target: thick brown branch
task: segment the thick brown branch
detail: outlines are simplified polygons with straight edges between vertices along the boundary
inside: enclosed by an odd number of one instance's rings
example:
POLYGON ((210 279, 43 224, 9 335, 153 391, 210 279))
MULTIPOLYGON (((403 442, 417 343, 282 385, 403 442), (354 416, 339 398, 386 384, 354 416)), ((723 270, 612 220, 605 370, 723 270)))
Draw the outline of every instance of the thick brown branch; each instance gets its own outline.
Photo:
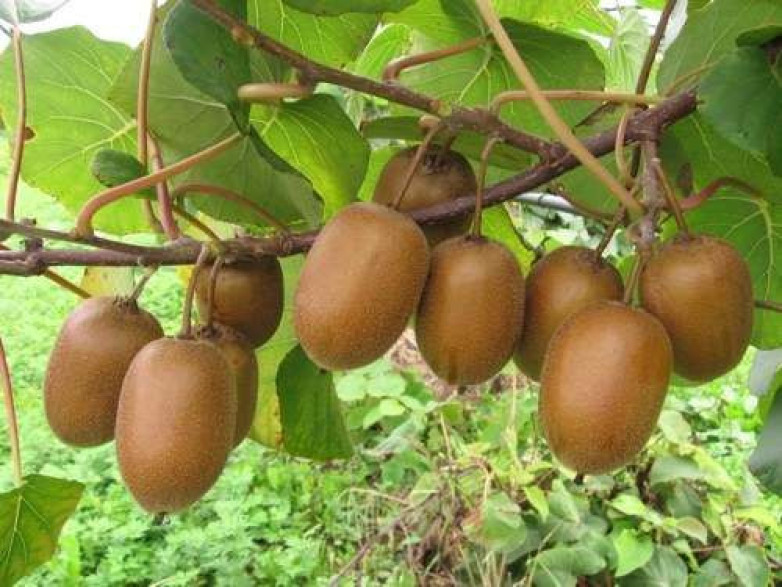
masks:
POLYGON ((456 127, 499 136, 505 142, 526 151, 537 154, 545 160, 550 159, 561 153, 548 141, 517 130, 505 124, 494 115, 484 110, 450 106, 432 97, 419 93, 393 82, 379 82, 315 62, 275 40, 227 12, 210 0, 191 0, 192 4, 228 30, 237 38, 281 60, 300 71, 307 83, 327 82, 359 92, 376 96, 441 117, 448 117, 449 123, 456 127))
MULTIPOLYGON (((133 249, 128 252, 120 252, 115 241, 106 241, 114 250, 52 250, 0 252, 0 274, 37 275, 50 266, 76 265, 81 266, 185 265, 195 263, 202 246, 196 241, 182 240, 162 248, 127 246, 133 249)), ((542 163, 485 191, 484 206, 495 205, 540 188, 580 164, 571 153, 548 163, 542 163)), ((696 109, 696 97, 693 90, 666 100, 657 107, 637 113, 628 123, 625 141, 629 143, 655 136, 665 127, 687 116, 696 109)), ((264 255, 287 256, 307 251, 316 237, 317 231, 266 238, 243 238, 224 241, 221 253, 227 257, 250 258, 264 255)), ((415 211, 410 216, 420 224, 435 224, 471 213, 475 209, 476 195, 472 194, 450 202, 415 211)), ((588 138, 583 143, 597 157, 613 152, 617 133, 616 129, 588 138)), ((62 234, 28 227, 27 231, 34 231, 33 236, 56 238, 62 234)), ((100 247, 101 239, 95 239, 87 244, 100 247)), ((20 225, 6 223, 12 230, 20 225)), ((0 231, 5 228, 0 220, 0 231)), ((85 243, 71 237, 76 242, 85 243)))

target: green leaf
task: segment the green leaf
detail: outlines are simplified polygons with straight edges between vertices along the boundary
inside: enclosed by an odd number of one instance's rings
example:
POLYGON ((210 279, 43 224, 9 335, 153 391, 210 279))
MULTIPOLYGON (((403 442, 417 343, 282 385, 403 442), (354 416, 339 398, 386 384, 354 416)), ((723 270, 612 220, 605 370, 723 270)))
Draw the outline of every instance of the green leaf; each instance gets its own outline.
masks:
POLYGON ((289 352, 279 367, 276 378, 280 407, 284 448, 291 455, 322 461, 349 458, 353 453, 353 448, 349 437, 339 401, 335 391, 332 374, 321 370, 309 359, 301 347, 297 346, 289 352))
MULTIPOLYGON (((403 73, 401 80, 407 85, 448 102, 469 106, 487 106, 492 97, 502 91, 521 88, 498 47, 488 44, 471 51, 451 57, 443 61, 414 68, 403 73), (443 67, 447 67, 448 75, 443 75, 443 67)), ((541 86, 548 89, 565 88, 602 89, 604 85, 604 73, 602 64, 591 45, 587 41, 518 19, 504 22, 509 35, 541 86)), ((413 53, 437 49, 485 34, 484 25, 471 0, 456 0, 442 3, 435 0, 422 0, 400 14, 391 16, 392 21, 405 23, 416 31, 413 37, 413 53)), ((511 124, 528 132, 551 137, 551 131, 532 104, 518 102, 507 105, 502 111, 502 118, 511 124)), ((594 107, 592 103, 556 102, 555 109, 571 125, 583 119, 594 107)), ((529 6, 542 5, 550 3, 524 3, 529 6)))
POLYGON ((406 26, 399 24, 391 24, 384 27, 372 38, 351 68, 355 74, 380 80, 383 71, 390 61, 407 53, 410 47, 410 29, 406 26))
POLYGON ((103 296, 127 296, 131 294, 135 288, 134 272, 132 267, 86 267, 79 285, 83 289, 94 297, 103 296))
MULTIPOLYGON (((228 31, 188 2, 178 2, 165 21, 164 32, 165 43, 174 62, 185 79, 200 91, 228 107, 235 117, 239 126, 243 127, 248 118, 249 106, 240 102, 237 96, 239 86, 250 81, 251 76, 249 55, 246 47, 236 42, 228 31)), ((242 20, 247 19, 247 2, 243 0, 221 0, 218 4, 227 12, 242 20)))
POLYGON ((500 17, 538 24, 545 27, 573 32, 586 31, 604 36, 610 36, 615 26, 614 20, 604 11, 600 8, 598 0, 548 0, 544 2, 533 2, 514 0, 494 0, 495 7, 500 17))
POLYGON ((19 487, 0 495, 0 552, 4 553, 0 561, 0 585, 11 585, 47 561, 54 555, 61 529, 78 505, 84 486, 79 483, 35 474, 25 477, 23 484, 19 487))
MULTIPOLYGON (((129 153, 112 149, 102 149, 94 155, 90 168, 92 174, 104 187, 113 187, 139 178, 147 174, 146 169, 137 158, 129 153)), ((154 197, 155 193, 153 189, 149 188, 139 193, 149 197, 154 197)))
POLYGON ((311 60, 331 66, 340 67, 354 60, 372 37, 378 22, 377 16, 369 14, 346 14, 325 18, 297 10, 277 0, 255 0, 248 5, 248 22, 266 34, 305 55, 311 60))
POLYGON ((624 493, 618 496, 611 501, 611 506, 624 514, 637 517, 646 518, 651 510, 637 497, 633 495, 624 493))
POLYGON ((697 519, 693 517, 685 517, 676 520, 676 528, 683 533, 705 545, 707 541, 708 533, 707 528, 697 519))
POLYGON ((534 559, 535 570, 533 576, 533 584, 541 587, 569 585, 575 585, 578 577, 596 574, 605 568, 606 562, 600 554, 579 546, 568 547, 558 546, 543 552, 534 559))
POLYGON ((657 84, 660 94, 665 94, 675 82, 681 88, 694 86, 706 73, 724 57, 734 50, 737 38, 744 32, 763 27, 782 25, 782 5, 776 0, 714 0, 704 8, 691 14, 680 34, 666 52, 659 71, 657 84), (718 31, 719 34, 704 34, 704 31, 718 31))
POLYGON ((550 512, 549 504, 542 489, 536 486, 529 486, 524 488, 524 493, 528 501, 540 515, 542 520, 545 521, 550 512))
POLYGON ((634 91, 649 42, 649 30, 646 23, 637 10, 629 8, 622 11, 620 20, 615 30, 610 42, 606 67, 606 86, 607 90, 626 91, 634 91))
POLYGON ((302 256, 293 256, 280 259, 283 272, 285 297, 281 324, 273 337, 256 352, 259 368, 259 396, 254 421, 249 435, 252 439, 271 448, 281 448, 283 440, 282 435, 282 425, 280 419, 280 406, 278 397, 277 374, 279 367, 286 355, 296 346, 297 342, 293 326, 293 297, 297 286, 304 260, 302 256))
POLYGON ((705 474, 694 460, 688 457, 682 457, 668 454, 656 459, 650 472, 650 482, 652 486, 683 479, 695 480, 704 478, 705 474))
POLYGON ((614 548, 616 549, 618 557, 617 567, 615 575, 618 577, 622 577, 644 566, 652 557, 654 553, 654 546, 650 537, 646 535, 641 535, 637 531, 629 529, 624 529, 619 534, 612 537, 614 548))
POLYGON ((715 558, 711 558, 700 567, 695 575, 693 587, 719 587, 733 583, 733 576, 725 563, 715 558))
POLYGON ((692 431, 689 425, 680 412, 673 410, 663 410, 658 421, 658 425, 668 441, 674 444, 686 444, 691 439, 692 431))
POLYGON ((662 546, 657 546, 651 560, 642 568, 634 572, 625 578, 622 585, 629 587, 686 587, 688 575, 687 568, 685 564, 670 547, 662 546))
MULTIPOLYGON (((26 144, 22 175, 25 182, 57 198, 71 212, 76 213, 86 201, 103 189, 90 172, 90 163, 97 152, 105 148, 135 153, 135 123, 106 99, 111 83, 129 54, 129 49, 125 45, 99 40, 83 27, 74 27, 25 37, 26 82, 28 97, 27 124, 36 136, 26 144)), ((95 224, 98 228, 118 233, 125 233, 147 228, 137 201, 125 200, 116 203, 98 213, 95 224)), ((0 106, 6 124, 12 127, 16 124, 17 110, 14 67, 11 51, 5 51, 0 58, 0 106)))
POLYGON ((698 90, 698 97, 704 103, 699 109, 705 119, 721 134, 740 148, 762 155, 771 154, 772 139, 779 134, 778 119, 782 95, 781 69, 778 63, 775 72, 765 51, 756 47, 743 47, 725 56, 703 79, 698 90))
POLYGON ((733 545, 726 548, 726 552, 732 571, 738 578, 744 587, 763 587, 768 585, 770 577, 770 571, 762 549, 755 545, 749 545, 737 546, 733 545))
POLYGON ((567 521, 577 523, 581 521, 581 517, 578 508, 578 506, 573 496, 567 490, 561 481, 557 479, 554 483, 548 499, 551 513, 560 518, 567 521))
POLYGON ((782 444, 782 393, 777 393, 772 407, 768 415, 762 430, 757 439, 757 446, 750 458, 749 463, 750 470, 761 482, 765 487, 779 495, 782 495, 782 452, 780 448, 782 444))
MULTIPOLYGON (((695 231, 722 237, 730 241, 747 260, 753 280, 754 294, 757 299, 782 299, 782 206, 778 197, 782 190, 782 178, 774 176, 762 158, 737 147, 723 138, 698 114, 671 127, 663 142, 663 156, 666 166, 675 177, 686 164, 691 168, 696 189, 701 189, 711 182, 721 177, 733 177, 744 181, 759 191, 760 197, 751 196, 730 187, 723 188, 705 204, 687 214, 690 227, 695 231)), ((763 348, 774 348, 782 346, 782 314, 764 310, 756 310, 751 344, 763 348)))
POLYGON ((482 231, 485 236, 494 240, 502 244, 510 250, 516 257, 522 269, 525 273, 529 270, 534 260, 534 253, 523 246, 516 228, 506 207, 504 206, 494 206, 483 211, 482 218, 482 231))
POLYGON ((266 143, 282 158, 308 178, 324 201, 326 218, 332 216, 338 209, 355 200, 366 173, 370 152, 369 145, 333 97, 325 94, 319 94, 307 99, 284 103, 274 107, 257 107, 252 109, 252 122, 266 143))
POLYGON ((0 3, 0 19, 12 24, 36 22, 47 18, 64 5, 71 0, 3 0, 0 3))
POLYGON ((523 544, 527 535, 526 527, 520 513, 520 508, 504 493, 494 493, 488 497, 482 506, 480 530, 478 535, 481 543, 489 550, 502 553, 509 553, 523 544))
POLYGON ((371 13, 398 12, 418 1, 419 0, 284 0, 285 3, 298 10, 317 15, 333 16, 348 13, 371 13))

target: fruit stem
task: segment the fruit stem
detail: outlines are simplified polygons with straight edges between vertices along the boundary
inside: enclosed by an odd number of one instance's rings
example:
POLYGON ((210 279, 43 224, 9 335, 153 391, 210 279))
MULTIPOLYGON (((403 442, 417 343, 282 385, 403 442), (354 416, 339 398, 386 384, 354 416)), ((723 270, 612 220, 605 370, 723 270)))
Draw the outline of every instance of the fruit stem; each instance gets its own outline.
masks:
POLYGON ((0 338, 0 379, 3 385, 5 409, 8 422, 8 430, 9 434, 12 458, 14 483, 18 487, 22 486, 23 481, 22 467, 18 421, 15 406, 12 380, 5 350, 3 345, 2 338, 0 338))
POLYGON ((630 210, 638 214, 643 213, 643 208, 617 180, 605 169, 597 158, 585 147, 559 115, 545 96, 521 57, 501 23, 493 7, 491 0, 476 0, 477 7, 509 64, 530 95, 531 99, 544 119, 560 140, 581 163, 589 171, 608 188, 611 193, 630 210))
POLYGON ((633 110, 626 108, 617 128, 614 153, 620 180, 629 190, 636 181, 628 165, 624 150, 627 128, 633 110))
POLYGON ((285 223, 278 219, 264 208, 249 198, 243 195, 224 187, 216 185, 197 183, 185 183, 176 187, 172 195, 173 200, 176 201, 184 197, 196 194, 202 194, 216 196, 228 201, 238 204, 252 211, 265 223, 273 227, 283 234, 288 235, 292 232, 285 223))
POLYGON ((445 124, 443 121, 440 121, 430 128, 416 151, 415 156, 408 166, 402 187, 392 203, 391 208, 395 210, 399 209, 410 186, 418 168, 429 147, 437 134, 444 128, 445 124))
MULTIPOLYGON (((175 219, 169 189, 166 181, 161 181, 156 186, 156 190, 160 214, 160 219, 164 233, 169 241, 175 241, 181 237, 181 233, 175 219)), ((151 151, 153 163, 153 170, 158 171, 164 168, 165 166, 159 144, 152 135, 148 135, 148 140, 151 151)))
POLYGON ((598 260, 601 259, 617 230, 624 220, 626 215, 626 210, 623 206, 619 206, 610 225, 608 226, 604 235, 595 251, 595 255, 598 260))
POLYGON ((643 267, 645 264, 645 256, 642 252, 637 252, 631 272, 629 277, 627 283, 623 299, 624 304, 628 305, 632 305, 633 299, 643 267))
POLYGON ((662 167, 661 160, 657 157, 653 157, 651 161, 655 174, 659 181, 669 209, 673 213, 679 231, 690 237, 691 233, 672 187, 662 167))
POLYGON ((406 56, 390 61, 386 66, 382 74, 382 80, 385 82, 396 82, 403 71, 409 68, 416 66, 434 62, 451 56, 455 56, 475 49, 486 43, 488 39, 484 36, 470 39, 448 47, 418 54, 406 56))
POLYGON ((146 31, 142 46, 138 85, 137 90, 137 108, 136 112, 137 124, 137 157, 145 169, 148 164, 148 146, 147 142, 148 130, 148 112, 151 59, 154 36, 157 20, 156 16, 157 0, 151 0, 146 31))
POLYGON ((473 237, 477 238, 481 237, 482 223, 483 201, 488 164, 491 153, 494 147, 501 139, 495 136, 488 139, 482 151, 481 156, 478 176, 477 179, 476 204, 471 233, 473 237))
POLYGON ((202 247, 191 274, 186 293, 183 309, 182 324, 180 332, 178 336, 180 338, 187 339, 192 338, 192 310, 196 284, 199 275, 203 267, 210 255, 210 248, 205 243, 202 247))
POLYGON ((216 283, 218 276, 223 264, 223 257, 219 256, 214 263, 209 278, 207 300, 207 309, 206 324, 207 330, 211 331, 213 327, 214 304, 216 291, 216 283))
POLYGON ((130 301, 137 302, 145 287, 151 278, 157 271, 159 267, 146 267, 143 275, 128 298, 130 301))
POLYGON ((664 37, 670 18, 677 3, 677 0, 667 0, 659 19, 643 61, 636 84, 635 91, 639 94, 643 94, 646 90, 647 86, 660 45, 664 37))
POLYGON ((175 204, 172 204, 172 209, 177 215, 199 230, 212 241, 219 241, 220 237, 211 229, 206 224, 202 222, 196 217, 188 212, 183 208, 175 204))
POLYGON ((90 199, 82 208, 77 218, 75 231, 78 236, 85 238, 93 235, 92 219, 101 208, 118 200, 154 185, 169 178, 182 173, 223 153, 243 138, 243 134, 238 132, 225 139, 199 152, 151 174, 108 189, 90 199))
POLYGON ((9 221, 13 221, 15 217, 15 209, 27 132, 26 121, 27 102, 26 89, 26 82, 22 44, 22 33, 18 24, 14 24, 11 37, 15 65, 17 92, 17 122, 14 141, 14 147, 7 191, 6 206, 6 216, 9 221))
MULTIPOLYGON (((648 96, 639 94, 620 92, 610 92, 579 90, 541 90, 541 95, 550 100, 598 101, 617 104, 638 105, 647 105, 659 103, 663 99, 656 96, 648 96)), ((499 112, 503 106, 510 102, 531 100, 532 96, 529 91, 521 90, 511 90, 497 94, 490 103, 489 110, 495 114, 499 112)))

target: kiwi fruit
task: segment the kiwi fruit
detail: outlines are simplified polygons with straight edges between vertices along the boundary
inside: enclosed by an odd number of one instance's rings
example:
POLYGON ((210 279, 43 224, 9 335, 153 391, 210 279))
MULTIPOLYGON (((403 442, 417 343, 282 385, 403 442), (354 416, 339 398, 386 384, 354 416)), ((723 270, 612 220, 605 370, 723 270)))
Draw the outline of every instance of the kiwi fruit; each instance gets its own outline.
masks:
POLYGON ((67 444, 82 447, 96 446, 111 441, 114 437, 116 415, 123 379, 134 356, 148 343, 164 336, 163 330, 155 317, 140 308, 134 299, 105 296, 88 299, 77 307, 68 317, 60 331, 48 363, 44 387, 44 403, 47 420, 57 437, 67 444))
POLYGON ((235 439, 237 402, 233 379, 227 361, 215 345, 203 340, 164 338, 148 344, 136 355, 125 377, 117 413, 116 432, 116 450, 122 478, 137 502, 151 513, 171 513, 187 507, 202 497, 216 481, 223 469, 235 439))
POLYGON ((753 324, 754 301, 750 271, 745 261, 732 245, 721 239, 709 236, 680 235, 663 245, 659 251, 646 265, 641 275, 639 289, 642 305, 662 322, 670 336, 674 351, 674 372, 692 382, 707 382, 730 371, 739 363, 749 345, 753 324))
MULTIPOLYGON (((475 193, 477 189, 476 177, 467 159, 456 151, 445 150, 440 146, 431 146, 424 156, 414 174, 400 207, 400 211, 407 212, 436 205, 475 193)), ((414 158, 418 147, 413 147, 398 152, 388 161, 380 175, 374 191, 373 201, 380 204, 391 205, 399 194, 407 175, 409 166, 414 158)), ((440 224, 425 226, 423 229, 431 247, 449 238, 462 235, 470 225, 470 217, 464 217, 440 224)))
POLYGON ((305 261, 294 298, 294 327, 300 342, 309 357, 322 368, 332 370, 352 369, 368 364, 382 356, 399 337, 417 306, 429 267, 429 251, 426 239, 418 225, 405 215, 380 204, 359 202, 345 207, 330 220, 319 234, 305 261))
POLYGON ((622 299, 624 290, 621 276, 614 266, 597 256, 595 252, 585 247, 565 246, 551 252, 534 265, 527 279, 524 326, 514 357, 515 363, 524 374, 535 381, 539 381, 546 350, 551 339, 559 326, 571 315, 596 301, 622 299))
POLYGON ((253 423, 258 396, 259 378, 259 370, 255 351, 241 333, 223 325, 215 324, 209 327, 202 327, 198 333, 198 338, 211 342, 221 351, 229 366, 234 379, 237 398, 236 429, 234 441, 234 446, 240 444, 246 437, 253 423))
POLYGON ((525 283, 517 260, 507 248, 484 237, 469 235, 446 240, 433 249, 430 273, 422 295, 416 318, 415 331, 420 352, 425 361, 440 378, 453 385, 469 385, 481 383, 497 374, 510 359, 523 326, 525 283))
POLYGON ((606 473, 627 464, 639 453, 653 432, 668 388, 673 362, 671 343, 661 322, 644 310, 630 307, 620 302, 608 301, 595 303, 569 317, 553 336, 544 359, 539 400, 539 411, 543 429, 551 450, 562 463, 580 473, 589 474, 606 473))
MULTIPOLYGON (((276 257, 265 256, 251 261, 240 261, 226 264, 220 268, 216 279, 213 312, 213 319, 242 333, 253 347, 257 348, 270 339, 276 331, 281 321, 284 303, 283 276, 280 264, 276 257)), ((208 307, 208 295, 211 267, 207 266, 199 273, 196 283, 196 298, 199 315, 206 316, 208 307)))

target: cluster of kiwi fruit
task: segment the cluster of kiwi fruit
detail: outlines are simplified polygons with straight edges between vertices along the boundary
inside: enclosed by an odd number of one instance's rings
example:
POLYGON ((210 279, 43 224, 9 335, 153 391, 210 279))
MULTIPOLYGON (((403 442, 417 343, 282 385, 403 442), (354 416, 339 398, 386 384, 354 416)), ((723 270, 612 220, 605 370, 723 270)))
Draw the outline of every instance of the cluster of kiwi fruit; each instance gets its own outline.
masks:
POLYGON ((137 299, 140 288, 129 297, 98 297, 86 300, 69 315, 59 334, 48 365, 44 389, 45 412, 51 428, 64 443, 79 447, 97 446, 114 440, 121 476, 136 501, 151 513, 171 513, 185 508, 202 497, 218 479, 232 450, 247 436, 253 420, 258 388, 258 367, 255 350, 273 335, 281 320, 283 300, 282 270, 276 258, 269 257, 219 266, 209 273, 197 269, 190 287, 190 296, 195 295, 201 316, 209 316, 206 324, 192 331, 188 304, 183 332, 174 337, 166 337, 156 317, 140 308, 137 299))
POLYGON ((553 251, 535 264, 526 280, 513 254, 501 244, 480 235, 480 229, 467 235, 464 219, 422 229, 402 213, 448 201, 476 192, 477 181, 468 162, 460 154, 435 146, 426 153, 417 169, 407 177, 415 149, 402 150, 387 163, 376 186, 373 202, 351 204, 335 216, 318 236, 305 264, 295 299, 294 325, 303 348, 314 362, 328 370, 353 369, 379 359, 394 343, 413 317, 420 355, 441 379, 458 386, 478 384, 497 374, 512 357, 521 371, 540 384, 540 419, 551 450, 563 464, 583 474, 605 473, 629 463, 646 444, 657 422, 672 373, 695 382, 706 382, 730 371, 739 361, 748 346, 752 328, 753 297, 747 264, 728 242, 708 236, 678 235, 658 248, 642 267, 637 286, 641 306, 635 307, 619 272, 598 253, 584 247, 567 246, 553 251))

